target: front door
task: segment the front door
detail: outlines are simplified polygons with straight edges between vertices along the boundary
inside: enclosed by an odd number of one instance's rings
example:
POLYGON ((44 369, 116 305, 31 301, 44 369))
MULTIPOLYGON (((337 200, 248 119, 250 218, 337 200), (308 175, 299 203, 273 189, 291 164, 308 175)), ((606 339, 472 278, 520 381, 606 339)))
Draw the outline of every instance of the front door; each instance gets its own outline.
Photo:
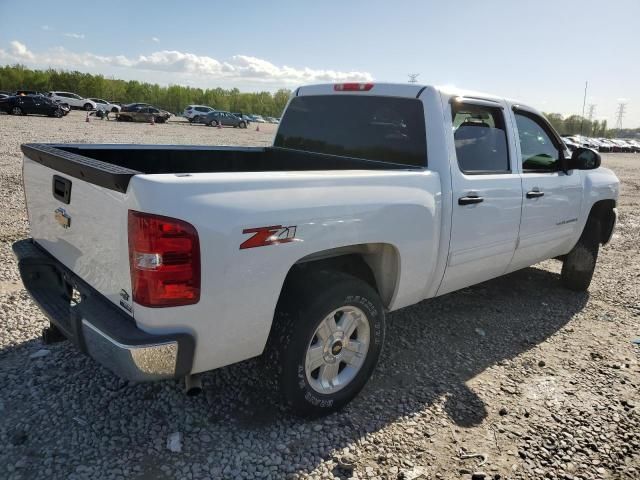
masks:
POLYGON ((519 139, 519 156, 522 163, 523 205, 519 242, 509 272, 567 253, 571 249, 578 236, 577 227, 582 198, 582 182, 580 174, 576 169, 563 173, 560 159, 565 147, 546 121, 534 112, 516 108, 514 117, 519 139))
POLYGON ((452 117, 456 158, 457 162, 452 163, 452 179, 453 201, 452 226, 448 260, 443 280, 437 295, 446 293, 502 275, 506 271, 515 251, 521 214, 522 194, 521 179, 517 170, 512 164, 512 159, 515 155, 514 143, 509 137, 503 105, 499 102, 465 99, 452 102, 452 117))

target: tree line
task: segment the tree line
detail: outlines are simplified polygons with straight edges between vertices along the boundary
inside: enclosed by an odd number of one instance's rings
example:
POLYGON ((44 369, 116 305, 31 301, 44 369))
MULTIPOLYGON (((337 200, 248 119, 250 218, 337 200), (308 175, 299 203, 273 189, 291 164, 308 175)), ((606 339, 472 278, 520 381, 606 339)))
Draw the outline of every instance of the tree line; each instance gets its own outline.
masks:
POLYGON ((240 92, 237 88, 229 89, 217 88, 205 89, 176 85, 165 86, 133 80, 127 81, 82 72, 51 69, 43 70, 33 70, 21 65, 0 66, 0 90, 11 91, 22 89, 34 90, 43 92, 55 90, 73 92, 85 97, 101 98, 125 104, 137 102, 149 103, 174 113, 181 113, 187 105, 194 104, 208 105, 219 110, 257 114, 276 117, 280 117, 291 93, 288 89, 281 89, 273 93, 267 91, 250 93, 240 92))

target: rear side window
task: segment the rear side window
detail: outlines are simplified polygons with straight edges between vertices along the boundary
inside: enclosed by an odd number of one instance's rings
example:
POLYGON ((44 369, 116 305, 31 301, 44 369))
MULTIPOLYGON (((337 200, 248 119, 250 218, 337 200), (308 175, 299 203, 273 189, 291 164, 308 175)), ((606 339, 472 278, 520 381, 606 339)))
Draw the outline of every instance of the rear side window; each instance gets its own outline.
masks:
POLYGON ((459 167, 462 172, 469 174, 509 173, 510 169, 504 116, 502 110, 498 108, 472 104, 459 103, 455 102, 452 107, 453 126, 456 154, 459 167))
POLYGON ((426 167, 426 137, 423 105, 420 100, 411 98, 387 97, 364 95, 325 95, 295 97, 290 103, 285 113, 276 136, 274 146, 283 148, 363 159, 381 161, 418 167, 426 167))

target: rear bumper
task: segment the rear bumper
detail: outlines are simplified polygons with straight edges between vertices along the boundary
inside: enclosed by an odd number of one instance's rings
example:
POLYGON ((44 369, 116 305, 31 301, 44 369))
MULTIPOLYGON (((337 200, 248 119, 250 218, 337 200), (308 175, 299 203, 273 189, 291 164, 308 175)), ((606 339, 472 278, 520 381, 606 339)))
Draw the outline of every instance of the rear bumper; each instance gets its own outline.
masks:
POLYGON ((192 366, 195 344, 194 337, 186 333, 179 333, 156 335, 147 333, 137 327, 132 317, 126 314, 31 240, 27 239, 13 243, 13 250, 17 258, 20 272, 25 287, 35 302, 47 316, 78 348, 121 377, 133 381, 147 381, 171 378, 179 378, 189 374, 192 366), (77 292, 81 300, 76 303, 71 296, 77 300, 77 292))

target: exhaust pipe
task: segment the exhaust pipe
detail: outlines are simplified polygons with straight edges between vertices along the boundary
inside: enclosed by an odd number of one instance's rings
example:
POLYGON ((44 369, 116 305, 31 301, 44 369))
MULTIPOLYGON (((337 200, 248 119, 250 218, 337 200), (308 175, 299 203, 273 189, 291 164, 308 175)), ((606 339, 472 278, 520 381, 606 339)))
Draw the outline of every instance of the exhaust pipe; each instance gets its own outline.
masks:
POLYGON ((195 396, 199 395, 202 391, 202 383, 201 379, 199 375, 186 375, 185 378, 185 392, 187 396, 195 396))

